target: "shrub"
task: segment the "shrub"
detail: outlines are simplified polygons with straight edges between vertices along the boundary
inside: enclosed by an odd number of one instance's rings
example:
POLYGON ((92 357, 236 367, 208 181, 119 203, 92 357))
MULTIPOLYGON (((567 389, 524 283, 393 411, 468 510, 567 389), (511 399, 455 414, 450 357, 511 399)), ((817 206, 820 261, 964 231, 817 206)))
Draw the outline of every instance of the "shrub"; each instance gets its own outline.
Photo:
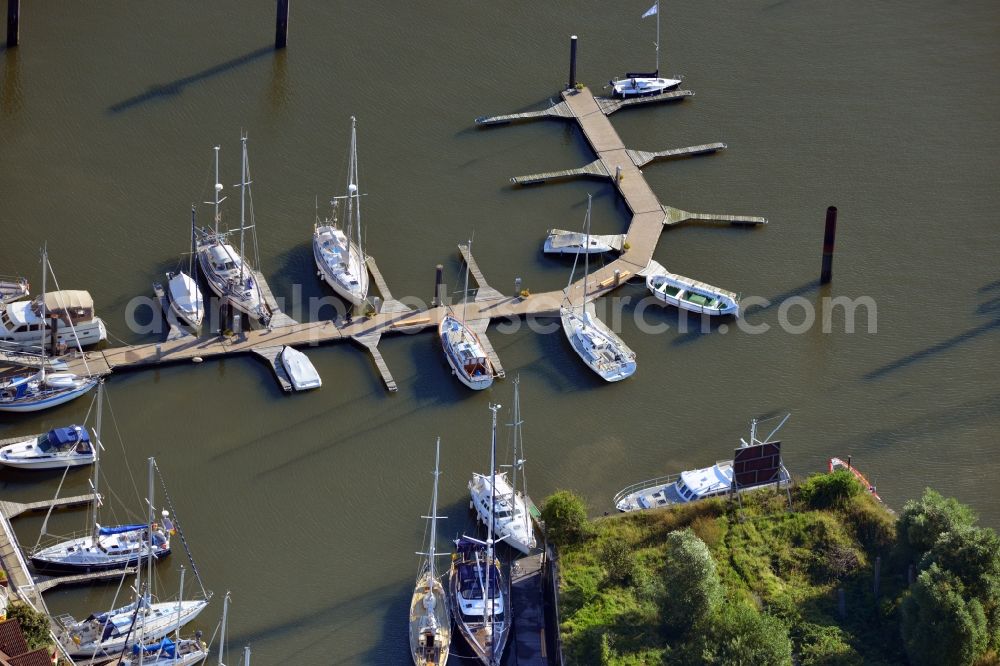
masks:
POLYGON ((957 666, 971 664, 985 652, 988 644, 987 622, 982 604, 976 598, 968 599, 962 582, 953 573, 943 570, 935 562, 922 572, 901 605, 901 630, 905 649, 913 666, 957 666))
POLYGON ((714 561, 706 545, 689 529, 669 533, 666 540, 666 562, 663 575, 666 592, 664 603, 664 620, 667 628, 682 631, 706 619, 718 605, 722 598, 721 585, 714 561))
POLYGON ((831 473, 813 475, 800 485, 798 492, 800 498, 810 507, 821 509, 843 506, 846 502, 864 490, 859 482, 849 470, 838 470, 831 473))
POLYGON ((788 666, 792 664, 792 647, 787 630, 779 619, 760 612, 743 602, 726 602, 710 620, 702 644, 701 663, 724 666, 788 666))
POLYGON ((636 568, 636 561, 630 546, 625 540, 619 537, 614 537, 604 543, 600 552, 600 560, 605 569, 608 581, 613 584, 624 585, 633 580, 636 568))
POLYGON ((23 634, 31 650, 49 646, 51 643, 49 619, 45 614, 36 611, 28 605, 22 602, 12 602, 7 609, 7 618, 18 620, 23 634))
POLYGON ((585 503, 582 498, 571 491, 561 490, 553 494, 546 499, 541 512, 547 538, 559 546, 576 542, 585 535, 587 528, 587 516, 585 503))
POLYGON ((843 632, 838 626, 824 626, 805 622, 801 624, 796 630, 797 655, 801 666, 863 666, 863 659, 847 642, 843 632))
POLYGON ((974 525, 976 517, 970 508, 960 503, 953 498, 945 498, 934 490, 927 488, 920 500, 910 500, 905 504, 897 525, 899 540, 911 549, 919 553, 929 551, 941 534, 955 529, 974 525))

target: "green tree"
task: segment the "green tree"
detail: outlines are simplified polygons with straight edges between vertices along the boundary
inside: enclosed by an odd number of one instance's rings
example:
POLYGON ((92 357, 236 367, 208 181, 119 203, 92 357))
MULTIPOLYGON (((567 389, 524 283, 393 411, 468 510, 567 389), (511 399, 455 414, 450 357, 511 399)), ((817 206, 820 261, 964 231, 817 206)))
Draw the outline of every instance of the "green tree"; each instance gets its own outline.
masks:
POLYGON ((721 585, 714 561, 706 544, 689 529, 670 532, 666 539, 666 562, 663 576, 665 588, 664 609, 664 620, 668 628, 678 631, 684 631, 708 618, 722 599, 721 585))
POLYGON ((7 619, 15 619, 19 622, 21 629, 30 649, 36 649, 49 646, 51 642, 49 620, 45 614, 36 611, 27 604, 20 602, 12 602, 7 609, 7 619))
POLYGON ((971 664, 985 652, 988 644, 988 633, 986 616, 982 605, 977 598, 969 598, 961 580, 952 572, 941 569, 935 562, 920 574, 901 606, 901 627, 904 646, 913 666, 964 666, 971 664))
POLYGON ((960 503, 955 498, 946 498, 928 487, 920 500, 910 500, 905 504, 898 523, 899 541, 920 554, 930 550, 941 534, 962 527, 973 526, 977 518, 969 507, 960 503))
POLYGON ((576 542, 585 535, 587 527, 587 517, 585 501, 578 495, 569 490, 561 490, 549 496, 545 501, 541 512, 544 523, 547 538, 559 546, 576 542))
POLYGON ((792 645, 785 625, 778 619, 770 615, 761 613, 743 602, 727 602, 711 618, 700 642, 702 650, 700 657, 700 663, 723 666, 790 666, 792 662, 792 645))
POLYGON ((634 554, 629 544, 623 539, 619 537, 613 537, 602 545, 600 553, 600 560, 605 569, 608 581, 616 585, 624 585, 632 581, 636 570, 636 563, 634 554))
POLYGON ((827 508, 844 505, 850 498, 861 493, 863 489, 860 483, 849 470, 838 470, 828 474, 817 474, 812 476, 800 485, 798 492, 801 499, 812 508, 827 508))

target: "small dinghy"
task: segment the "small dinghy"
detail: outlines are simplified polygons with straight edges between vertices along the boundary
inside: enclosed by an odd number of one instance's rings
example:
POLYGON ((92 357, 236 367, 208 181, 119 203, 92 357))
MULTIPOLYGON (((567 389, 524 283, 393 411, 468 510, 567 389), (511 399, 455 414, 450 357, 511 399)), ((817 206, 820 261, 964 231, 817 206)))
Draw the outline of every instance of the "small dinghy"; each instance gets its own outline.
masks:
POLYGON ((739 317, 739 298, 737 294, 690 278, 668 272, 649 275, 646 280, 646 286, 656 299, 667 304, 689 311, 711 316, 728 315, 739 317))
POLYGON ((203 297, 195 280, 185 272, 167 273, 167 293, 171 309, 183 322, 195 329, 200 329, 204 315, 204 306, 203 297))
POLYGON ((83 426, 73 425, 66 427, 53 429, 43 434, 27 438, 22 441, 0 448, 0 464, 15 468, 36 470, 45 469, 60 469, 90 464, 95 461, 95 452, 88 433, 83 426))
POLYGON ((281 360, 294 389, 298 391, 313 389, 321 387, 322 383, 320 376, 305 354, 289 346, 284 346, 281 355, 281 360))

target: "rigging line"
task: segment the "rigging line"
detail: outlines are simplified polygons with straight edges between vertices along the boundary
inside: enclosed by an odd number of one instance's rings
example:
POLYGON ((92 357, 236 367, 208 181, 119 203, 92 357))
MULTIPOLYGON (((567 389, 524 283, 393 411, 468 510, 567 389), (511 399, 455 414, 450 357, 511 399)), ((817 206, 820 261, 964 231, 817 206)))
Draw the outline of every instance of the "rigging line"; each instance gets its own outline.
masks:
POLYGON ((174 526, 181 541, 187 555, 193 571, 200 587, 204 598, 208 599, 209 595, 205 588, 203 581, 181 527, 179 518, 167 489, 162 473, 159 469, 158 465, 154 459, 153 465, 160 480, 165 500, 171 511, 174 517, 174 526))
POLYGON ((107 402, 116 434, 122 450, 123 461, 128 472, 136 497, 137 502, 141 505, 143 499, 136 484, 134 476, 128 463, 124 442, 119 429, 117 420, 109 393, 105 391, 107 402))
MULTIPOLYGON (((54 503, 47 512, 41 528, 39 534, 38 540, 35 545, 33 552, 38 549, 43 535, 45 535, 47 527, 48 521, 55 507, 54 503)), ((62 487, 71 466, 67 464, 54 497, 58 498, 62 487)))

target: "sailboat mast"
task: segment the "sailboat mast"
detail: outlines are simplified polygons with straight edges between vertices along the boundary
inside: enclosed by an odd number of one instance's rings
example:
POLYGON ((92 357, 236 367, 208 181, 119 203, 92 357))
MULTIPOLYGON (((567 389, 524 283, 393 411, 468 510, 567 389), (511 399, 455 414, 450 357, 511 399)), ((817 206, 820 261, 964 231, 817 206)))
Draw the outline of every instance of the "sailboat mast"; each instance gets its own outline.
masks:
POLYGON ((196 216, 195 207, 192 203, 191 212, 191 235, 190 240, 191 240, 189 260, 189 275, 193 280, 195 276, 194 257, 196 249, 196 216))
POLYGON ((516 515, 516 502, 517 472, 519 464, 518 451, 518 447, 520 431, 519 398, 519 377, 515 377, 514 382, 514 391, 512 415, 513 417, 513 452, 511 490, 511 497, 510 501, 512 513, 516 515))
POLYGON ((585 310, 587 301, 588 291, 589 257, 591 221, 592 195, 588 193, 588 206, 585 223, 585 233, 586 235, 584 256, 585 260, 585 267, 583 283, 583 301, 581 309, 581 315, 585 310))
POLYGON ((359 279, 364 270, 364 254, 362 242, 360 202, 359 175, 358 166, 356 130, 356 120, 352 115, 352 181, 355 186, 354 195, 356 199, 355 204, 355 233, 357 237, 357 244, 359 255, 359 279))
POLYGON ((357 190, 357 185, 354 179, 356 156, 356 120, 354 116, 351 116, 351 139, 348 170, 348 188, 347 199, 348 203, 347 218, 347 227, 345 236, 347 241, 347 260, 346 264, 349 270, 351 259, 351 238, 355 221, 354 218, 355 197, 357 190))
POLYGON ((180 569, 180 580, 177 607, 177 624, 175 632, 176 639, 180 640, 181 615, 182 613, 182 601, 184 586, 185 569, 183 564, 180 569))
POLYGON ((246 135, 241 133, 242 153, 241 178, 241 189, 240 220, 241 224, 240 233, 240 289, 243 289, 245 263, 245 195, 247 175, 247 160, 246 135))
POLYGON ((104 378, 98 380, 96 421, 94 432, 94 440, 93 445, 95 457, 93 478, 92 480, 94 499, 93 520, 92 522, 96 541, 97 535, 97 525, 99 521, 99 511, 101 504, 101 498, 98 490, 100 465, 101 437, 103 404, 104 384, 104 378))
POLYGON ((47 316, 45 304, 45 295, 47 287, 48 260, 47 257, 47 242, 43 244, 42 257, 42 291, 40 307, 40 312, 41 324, 40 328, 41 342, 41 358, 40 376, 43 381, 45 377, 46 340, 47 330, 45 323, 47 316))
MULTIPOLYGON (((465 323, 466 319, 466 313, 468 297, 468 288, 470 267, 468 261, 466 261, 466 269, 464 278, 463 297, 462 322, 465 323)), ((472 257, 472 241, 471 239, 467 241, 468 256, 472 257)), ((464 327, 463 330, 463 335, 464 333, 464 327)))
MULTIPOLYGON (((154 544, 153 533, 154 511, 154 473, 155 459, 151 456, 148 460, 148 490, 147 545, 148 549, 147 556, 147 596, 151 599, 151 589, 152 577, 154 544)), ((137 568, 141 570, 141 558, 137 568)))
POLYGON ((655 45, 656 53, 656 72, 655 76, 659 77, 660 55, 660 1, 656 0, 657 37, 655 45))
POLYGON ((250 666, 250 660, 251 650, 249 646, 245 646, 244 651, 244 666, 250 666))
POLYGON ((491 572, 494 566, 494 547, 493 543, 494 525, 494 513, 496 497, 495 485, 497 412, 502 405, 495 404, 490 406, 492 417, 491 453, 490 462, 491 484, 491 497, 489 507, 488 534, 487 543, 487 559, 485 572, 486 584, 486 593, 489 598, 487 621, 490 628, 490 664, 494 664, 495 658, 494 606, 495 599, 492 593, 491 578, 491 572))
POLYGON ((439 472, 440 450, 440 437, 437 437, 436 452, 432 504, 430 541, 428 551, 429 575, 431 579, 436 579, 435 568, 436 524, 437 516, 438 490, 440 471, 439 472))
POLYGON ((220 217, 219 210, 219 194, 222 189, 222 185, 219 179, 219 156, 220 146, 214 146, 215 160, 215 169, 214 202, 214 234, 218 238, 219 230, 220 217))
POLYGON ((223 611, 220 630, 220 638, 219 649, 218 666, 225 666, 223 661, 226 644, 226 636, 228 609, 230 598, 230 592, 227 590, 223 604, 223 611))

